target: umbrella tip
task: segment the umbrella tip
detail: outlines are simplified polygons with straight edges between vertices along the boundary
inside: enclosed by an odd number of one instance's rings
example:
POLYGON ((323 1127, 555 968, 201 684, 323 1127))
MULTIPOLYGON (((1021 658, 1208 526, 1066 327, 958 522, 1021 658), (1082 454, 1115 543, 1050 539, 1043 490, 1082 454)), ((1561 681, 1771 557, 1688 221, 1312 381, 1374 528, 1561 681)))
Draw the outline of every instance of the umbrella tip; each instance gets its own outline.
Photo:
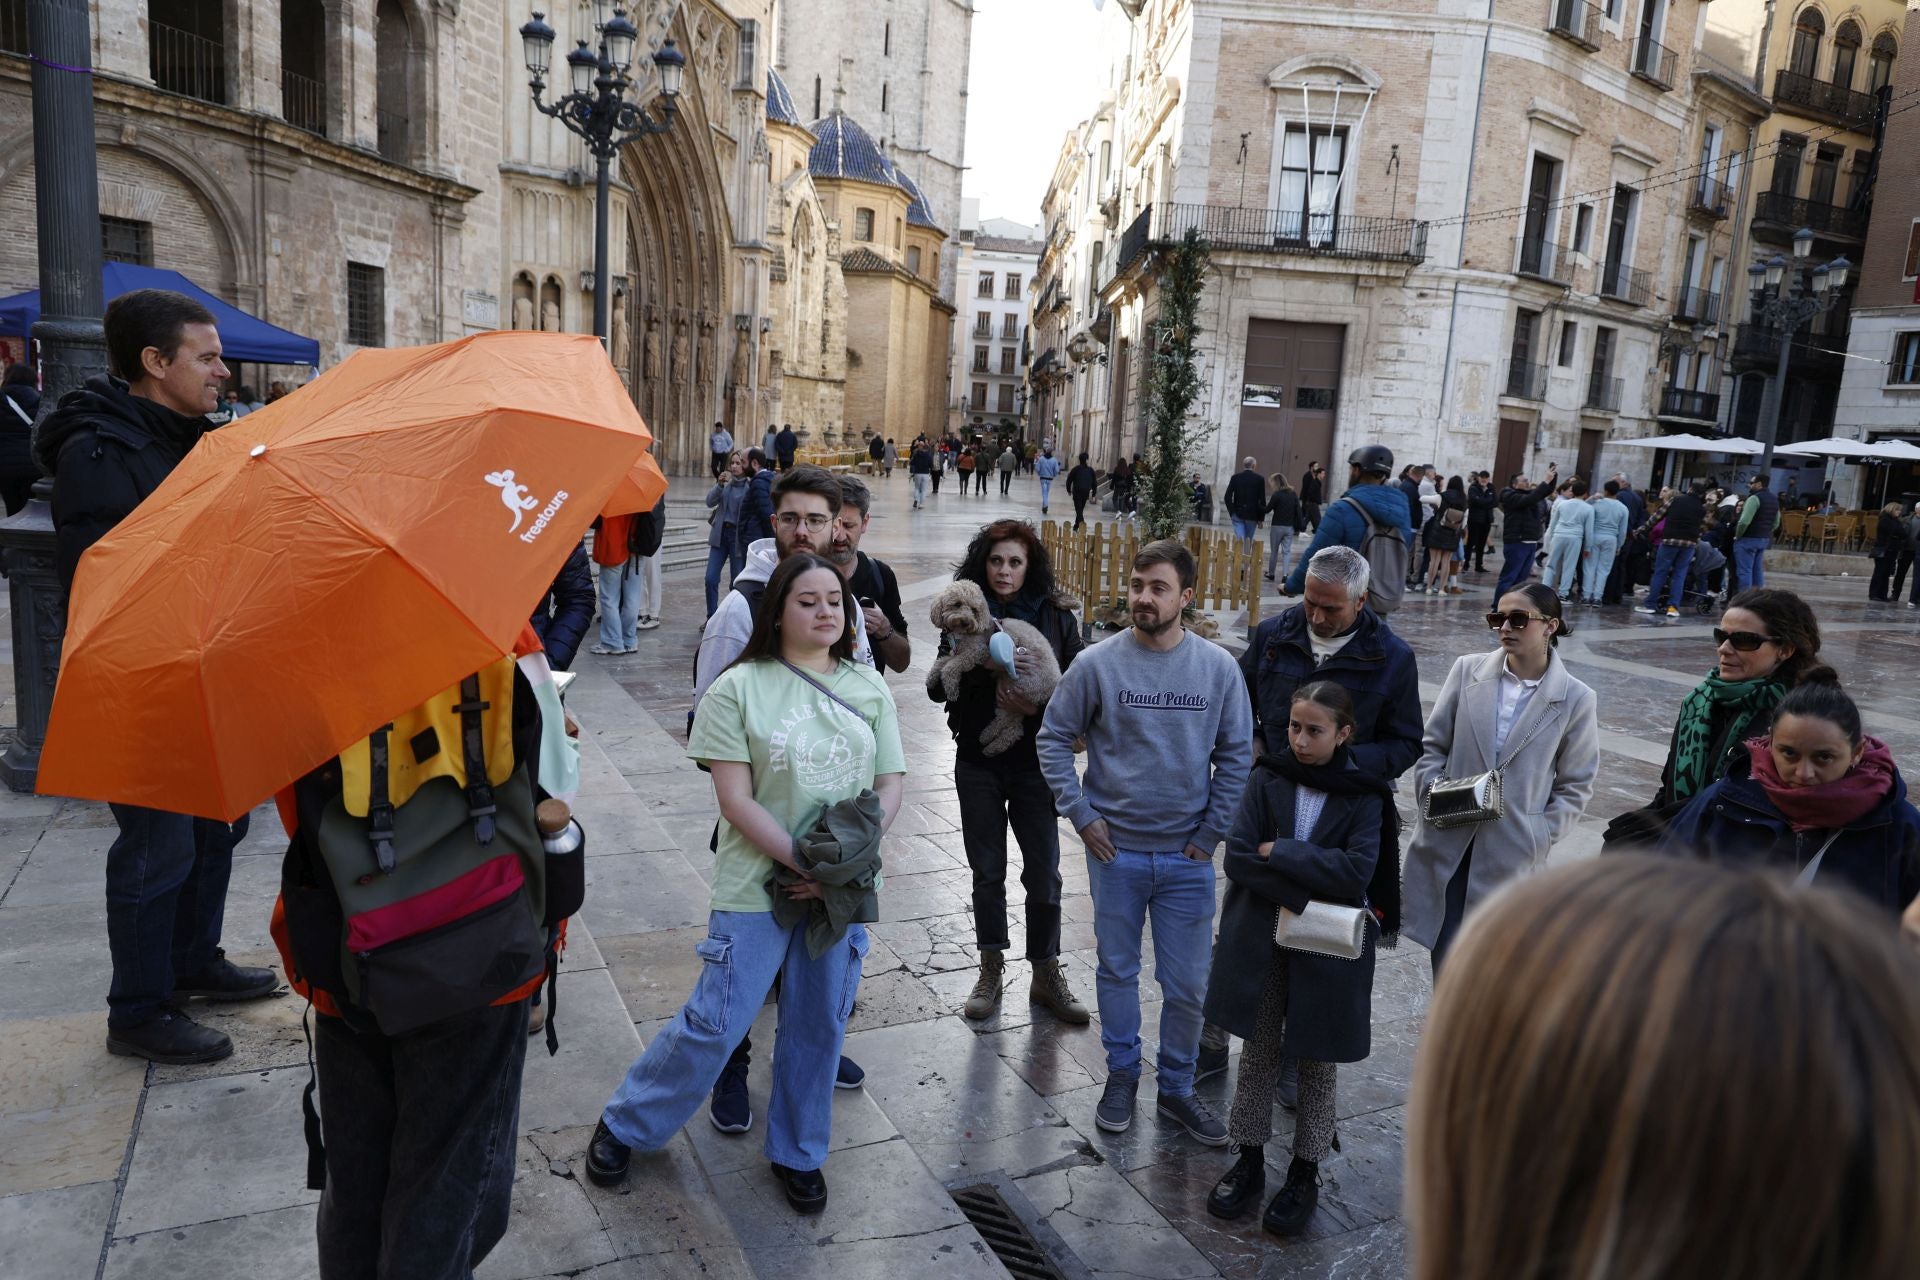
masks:
POLYGON ((249 456, 255 458, 263 456, 267 450, 266 444, 256 444, 249 450, 249 456))

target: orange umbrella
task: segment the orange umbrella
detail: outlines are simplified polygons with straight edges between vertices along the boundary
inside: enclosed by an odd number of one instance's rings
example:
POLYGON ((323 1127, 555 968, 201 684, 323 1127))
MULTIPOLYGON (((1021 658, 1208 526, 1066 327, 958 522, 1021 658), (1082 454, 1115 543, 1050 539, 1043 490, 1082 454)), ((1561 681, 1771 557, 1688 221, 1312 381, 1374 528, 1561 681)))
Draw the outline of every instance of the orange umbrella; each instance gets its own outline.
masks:
POLYGON ((625 515, 652 510, 667 490, 669 482, 657 463, 650 454, 644 454, 630 472, 621 479, 599 513, 603 516, 625 515))
POLYGON ((651 437, 594 337, 499 332, 423 348, 362 351, 296 393, 205 437, 153 495, 80 560, 70 607, 66 647, 39 773, 39 790, 231 820, 390 719, 509 651, 530 613, 602 505, 634 469, 651 437))

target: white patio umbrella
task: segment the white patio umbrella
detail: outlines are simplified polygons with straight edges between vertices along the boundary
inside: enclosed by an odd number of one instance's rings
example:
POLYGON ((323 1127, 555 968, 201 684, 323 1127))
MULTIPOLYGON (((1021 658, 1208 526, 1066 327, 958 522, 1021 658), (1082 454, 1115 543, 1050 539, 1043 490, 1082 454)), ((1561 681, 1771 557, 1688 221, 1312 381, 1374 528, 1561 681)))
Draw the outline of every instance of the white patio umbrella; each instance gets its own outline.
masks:
POLYGON ((1738 437, 1716 438, 1687 433, 1670 435, 1609 441, 1609 445, 1643 448, 1706 452, 1755 456, 1764 452, 1765 446, 1760 442, 1738 437))
POLYGON ((1856 440, 1838 437, 1832 437, 1824 439, 1802 442, 1776 447, 1776 456, 1871 459, 1885 455, 1878 447, 1856 440))

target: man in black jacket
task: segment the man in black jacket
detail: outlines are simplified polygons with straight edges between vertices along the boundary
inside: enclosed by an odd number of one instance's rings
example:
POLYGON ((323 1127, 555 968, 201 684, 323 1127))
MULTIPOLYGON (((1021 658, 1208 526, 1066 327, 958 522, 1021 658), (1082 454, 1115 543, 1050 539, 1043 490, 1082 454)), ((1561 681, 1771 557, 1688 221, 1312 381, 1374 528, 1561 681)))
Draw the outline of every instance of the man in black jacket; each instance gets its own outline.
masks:
POLYGON ((1695 480, 1688 491, 1675 496, 1665 510, 1660 546, 1657 550, 1646 604, 1638 607, 1635 612, 1678 618, 1690 567, 1697 549, 1706 514, 1705 480, 1695 480), (1660 603, 1664 590, 1667 595, 1667 603, 1663 611, 1660 603))
MULTIPOLYGON (((155 490, 201 438, 227 377, 214 317, 196 301, 168 290, 137 290, 115 299, 106 310, 105 335, 113 376, 97 376, 66 396, 46 419, 35 447, 38 460, 54 477, 55 566, 63 588, 70 592, 81 556, 155 490)), ((219 947, 233 848, 246 833, 246 818, 235 825, 116 803, 111 808, 120 829, 106 859, 107 932, 113 968, 109 997, 107 1048, 114 1054, 173 1064, 218 1061, 233 1052, 229 1037, 191 1021, 179 1007, 185 999, 244 1000, 272 994, 280 985, 273 969, 234 966, 219 947)))
POLYGON ((778 461, 778 469, 782 472, 788 471, 794 466, 798 443, 797 436, 790 424, 785 424, 775 438, 775 450, 778 461))
POLYGON ((1302 513, 1306 526, 1316 531, 1321 518, 1321 510, 1324 499, 1324 484, 1325 466, 1315 461, 1303 475, 1299 490, 1302 513))
POLYGON ((1501 597, 1525 583, 1531 575, 1545 527, 1545 503, 1557 484, 1557 464, 1550 464, 1543 484, 1536 486, 1522 473, 1514 473, 1499 498, 1499 505, 1504 514, 1503 535, 1504 564, 1492 598, 1496 606, 1501 597))
POLYGON ((1467 542, 1464 554, 1465 560, 1471 561, 1474 572, 1484 572, 1484 558, 1498 496, 1491 482, 1491 474, 1484 470, 1475 474, 1467 492, 1467 542))
POLYGON ((1224 497, 1227 511, 1232 520, 1236 535, 1243 544, 1250 545, 1256 536, 1266 508, 1266 484, 1258 469, 1257 459, 1251 456, 1243 459, 1242 469, 1229 480, 1224 497))
POLYGON ((1077 530, 1085 527, 1084 511, 1097 486, 1097 474, 1088 462, 1088 453, 1082 452, 1078 455, 1077 464, 1066 476, 1066 486, 1075 508, 1075 522, 1073 527, 1077 530))

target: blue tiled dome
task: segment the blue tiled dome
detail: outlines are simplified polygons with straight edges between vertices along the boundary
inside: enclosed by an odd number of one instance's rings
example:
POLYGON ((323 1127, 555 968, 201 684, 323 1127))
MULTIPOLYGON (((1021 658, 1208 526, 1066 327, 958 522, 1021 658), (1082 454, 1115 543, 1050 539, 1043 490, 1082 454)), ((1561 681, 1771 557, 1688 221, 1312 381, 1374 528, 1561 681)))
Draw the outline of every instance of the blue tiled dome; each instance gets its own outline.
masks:
POLYGON ((788 89, 780 75, 770 68, 767 77, 767 119, 772 122, 797 126, 802 124, 788 89))
POLYGON ((924 193, 915 181, 903 170, 895 166, 894 170, 895 182, 908 193, 911 201, 907 213, 907 221, 909 225, 920 226, 940 230, 931 215, 930 206, 924 193))
POLYGON ((882 185, 900 186, 898 175, 870 135, 854 121, 842 113, 837 112, 809 127, 818 140, 810 151, 809 170, 815 177, 856 179, 882 185))

